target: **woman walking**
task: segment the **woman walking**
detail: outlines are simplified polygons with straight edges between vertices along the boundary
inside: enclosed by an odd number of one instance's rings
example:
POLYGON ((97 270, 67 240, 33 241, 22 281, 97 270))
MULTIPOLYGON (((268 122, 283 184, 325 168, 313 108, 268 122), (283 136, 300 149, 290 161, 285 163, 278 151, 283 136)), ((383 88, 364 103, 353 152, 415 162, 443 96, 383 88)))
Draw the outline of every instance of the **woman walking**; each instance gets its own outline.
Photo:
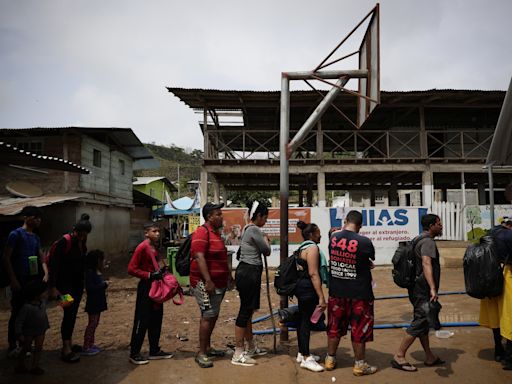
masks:
POLYGON ((264 355, 267 351, 257 347, 254 341, 252 331, 252 318, 254 311, 260 308, 261 277, 263 268, 262 259, 262 255, 265 257, 270 255, 271 251, 269 239, 267 235, 263 233, 260 228, 264 226, 268 217, 268 209, 264 203, 255 201, 250 204, 249 214, 250 223, 245 226, 241 239, 240 254, 240 258, 235 277, 236 283, 236 287, 239 292, 240 300, 240 309, 236 320, 235 335, 236 344, 234 354, 231 361, 233 365, 248 366, 252 366, 257 363, 252 357, 264 355))

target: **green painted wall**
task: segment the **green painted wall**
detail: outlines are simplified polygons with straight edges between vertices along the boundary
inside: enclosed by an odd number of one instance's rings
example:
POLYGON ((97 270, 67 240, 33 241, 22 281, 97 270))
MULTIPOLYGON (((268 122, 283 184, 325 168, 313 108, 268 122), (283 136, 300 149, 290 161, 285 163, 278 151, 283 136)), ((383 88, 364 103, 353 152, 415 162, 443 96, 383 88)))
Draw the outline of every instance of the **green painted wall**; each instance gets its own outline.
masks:
POLYGON ((152 182, 145 185, 133 185, 133 188, 145 194, 155 198, 164 202, 166 201, 164 191, 167 190, 169 196, 173 196, 171 190, 168 188, 163 180, 157 180, 152 182))

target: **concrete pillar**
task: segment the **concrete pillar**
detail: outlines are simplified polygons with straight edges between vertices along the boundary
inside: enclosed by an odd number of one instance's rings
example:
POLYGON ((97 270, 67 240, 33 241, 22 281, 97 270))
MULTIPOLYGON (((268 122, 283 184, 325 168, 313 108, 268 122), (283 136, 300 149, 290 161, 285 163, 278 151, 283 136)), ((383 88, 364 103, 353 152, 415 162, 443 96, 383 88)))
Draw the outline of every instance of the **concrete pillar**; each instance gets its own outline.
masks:
POLYGON ((429 168, 422 173, 422 186, 423 194, 422 205, 431 211, 433 199, 434 184, 433 186, 433 174, 430 170, 429 168))
POLYGON ((420 126, 420 150, 421 158, 425 158, 424 159, 428 157, 428 150, 427 135, 425 123, 425 115, 424 106, 420 106, 419 108, 420 126))
POLYGON ((306 206, 311 207, 313 202, 313 186, 312 179, 311 175, 308 175, 307 178, 307 192, 306 197, 307 203, 306 201, 306 206))
POLYGON ((298 191, 298 203, 299 207, 304 207, 304 190, 302 186, 299 186, 298 191))
POLYGON ((391 206, 398 206, 398 199, 397 184, 396 180, 392 180, 388 192, 388 205, 391 206))
POLYGON ((220 201, 220 185, 216 180, 214 183, 214 201, 215 203, 219 203, 220 201))
POLYGON ((320 171, 317 175, 317 184, 318 202, 318 206, 321 207, 326 207, 326 199, 325 178, 325 173, 320 171))
POLYGON ((203 146, 204 158, 205 160, 210 158, 210 146, 208 130, 208 125, 207 118, 208 116, 206 104, 203 108, 203 137, 204 141, 203 146))
POLYGON ((200 187, 199 185, 200 191, 200 203, 201 209, 208 201, 208 193, 207 195, 208 189, 207 190, 208 184, 208 175, 207 171, 203 168, 201 169, 200 178, 200 187))
POLYGON ((479 205, 486 205, 487 203, 486 192, 484 183, 479 183, 478 186, 478 197, 479 205))

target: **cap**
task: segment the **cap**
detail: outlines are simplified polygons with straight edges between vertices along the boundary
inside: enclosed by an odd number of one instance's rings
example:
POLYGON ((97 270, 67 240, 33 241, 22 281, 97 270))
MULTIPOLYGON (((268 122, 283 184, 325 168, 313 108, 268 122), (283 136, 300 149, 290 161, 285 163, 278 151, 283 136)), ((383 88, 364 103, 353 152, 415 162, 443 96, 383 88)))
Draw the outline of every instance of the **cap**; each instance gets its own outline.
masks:
POLYGON ((224 203, 217 204, 213 203, 207 203, 203 206, 202 210, 202 214, 204 219, 207 220, 208 215, 214 210, 223 208, 224 207, 224 203))

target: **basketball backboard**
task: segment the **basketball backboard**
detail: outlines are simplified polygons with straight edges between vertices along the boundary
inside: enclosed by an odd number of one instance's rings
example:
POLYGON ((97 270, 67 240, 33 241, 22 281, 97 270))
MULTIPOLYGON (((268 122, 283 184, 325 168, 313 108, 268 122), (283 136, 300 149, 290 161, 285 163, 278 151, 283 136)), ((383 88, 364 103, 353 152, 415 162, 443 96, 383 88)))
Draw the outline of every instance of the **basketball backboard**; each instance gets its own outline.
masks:
POLYGON ((359 79, 359 85, 358 90, 359 96, 358 100, 357 121, 358 129, 362 126, 371 113, 380 102, 380 38, 379 5, 377 4, 373 11, 373 14, 368 25, 359 50, 359 69, 368 71, 367 77, 359 79))

